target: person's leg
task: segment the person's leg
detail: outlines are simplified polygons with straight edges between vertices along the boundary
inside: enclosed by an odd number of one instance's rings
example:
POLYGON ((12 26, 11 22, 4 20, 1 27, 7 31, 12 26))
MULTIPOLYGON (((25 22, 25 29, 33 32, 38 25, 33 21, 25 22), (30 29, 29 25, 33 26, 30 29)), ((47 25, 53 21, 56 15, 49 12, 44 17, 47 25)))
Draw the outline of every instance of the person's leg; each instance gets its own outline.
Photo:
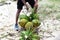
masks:
POLYGON ((16 15, 16 19, 15 30, 18 31, 19 30, 18 25, 18 21, 19 15, 21 11, 21 9, 18 9, 16 15))
POLYGON ((34 9, 35 7, 34 11, 36 14, 38 6, 38 5, 35 6, 34 4, 34 9))
POLYGON ((19 30, 18 25, 18 19, 21 11, 24 4, 23 5, 22 1, 18 0, 17 5, 17 9, 18 9, 16 14, 16 18, 15 29, 17 32, 19 30))
POLYGON ((16 15, 16 24, 18 24, 18 21, 19 15, 21 11, 21 9, 18 9, 16 15))

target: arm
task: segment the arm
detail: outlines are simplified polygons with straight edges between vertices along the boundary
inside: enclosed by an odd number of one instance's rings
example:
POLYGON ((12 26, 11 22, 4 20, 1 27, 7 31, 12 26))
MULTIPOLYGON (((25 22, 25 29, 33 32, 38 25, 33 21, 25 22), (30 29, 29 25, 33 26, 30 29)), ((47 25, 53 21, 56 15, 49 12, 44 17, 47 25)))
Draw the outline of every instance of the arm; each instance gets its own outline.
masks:
POLYGON ((25 4, 23 5, 26 5, 26 1, 24 0, 21 1, 25 4))
POLYGON ((25 5, 27 10, 28 10, 28 5, 27 5, 25 0, 22 0, 23 4, 25 5))

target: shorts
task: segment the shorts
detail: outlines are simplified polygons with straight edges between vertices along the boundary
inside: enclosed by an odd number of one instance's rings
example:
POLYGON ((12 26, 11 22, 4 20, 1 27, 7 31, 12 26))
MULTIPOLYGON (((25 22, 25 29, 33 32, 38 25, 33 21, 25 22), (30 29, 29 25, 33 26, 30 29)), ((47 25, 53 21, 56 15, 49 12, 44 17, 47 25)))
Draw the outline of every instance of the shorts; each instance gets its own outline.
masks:
MULTIPOLYGON (((18 0, 17 5, 17 9, 22 9, 23 5, 24 5, 22 1, 23 0, 18 0)), ((33 0, 24 0, 27 2, 31 5, 32 9, 34 7, 35 1, 33 0)))

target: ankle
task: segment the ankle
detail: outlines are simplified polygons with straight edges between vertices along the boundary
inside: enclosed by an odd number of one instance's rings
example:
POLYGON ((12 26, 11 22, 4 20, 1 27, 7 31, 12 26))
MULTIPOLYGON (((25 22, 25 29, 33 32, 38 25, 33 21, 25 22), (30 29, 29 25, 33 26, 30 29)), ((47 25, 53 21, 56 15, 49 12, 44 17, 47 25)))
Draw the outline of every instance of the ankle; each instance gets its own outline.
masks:
POLYGON ((14 25, 19 25, 17 23, 14 25))

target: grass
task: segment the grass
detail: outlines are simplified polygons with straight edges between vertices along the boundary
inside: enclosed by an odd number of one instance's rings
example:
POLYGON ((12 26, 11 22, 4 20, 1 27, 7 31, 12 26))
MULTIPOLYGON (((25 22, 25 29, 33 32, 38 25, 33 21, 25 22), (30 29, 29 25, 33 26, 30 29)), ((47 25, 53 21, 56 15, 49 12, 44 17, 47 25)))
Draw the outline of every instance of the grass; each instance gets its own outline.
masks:
POLYGON ((50 0, 48 1, 52 2, 56 4, 60 4, 60 0, 50 0))

